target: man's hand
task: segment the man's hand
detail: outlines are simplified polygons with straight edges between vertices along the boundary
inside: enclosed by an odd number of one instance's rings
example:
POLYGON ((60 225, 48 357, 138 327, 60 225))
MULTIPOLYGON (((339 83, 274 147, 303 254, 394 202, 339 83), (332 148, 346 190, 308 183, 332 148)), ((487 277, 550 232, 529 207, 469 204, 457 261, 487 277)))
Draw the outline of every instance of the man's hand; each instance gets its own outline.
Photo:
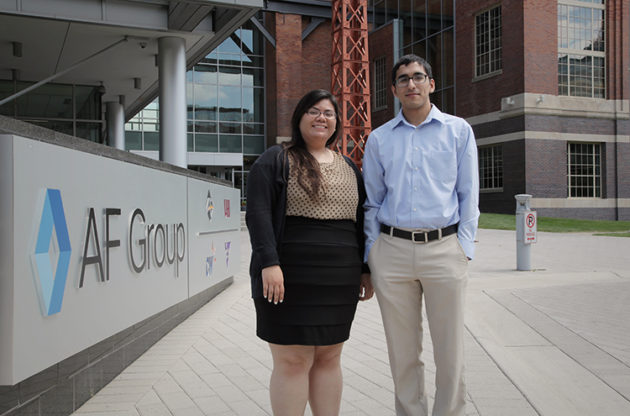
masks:
POLYGON ((276 304, 279 302, 283 302, 285 290, 283 285, 284 280, 283 273, 279 265, 274 265, 262 269, 263 295, 269 302, 276 304))
POLYGON ((361 273, 361 279, 359 296, 359 300, 364 301, 368 300, 373 297, 374 291, 371 280, 371 275, 368 273, 361 273))

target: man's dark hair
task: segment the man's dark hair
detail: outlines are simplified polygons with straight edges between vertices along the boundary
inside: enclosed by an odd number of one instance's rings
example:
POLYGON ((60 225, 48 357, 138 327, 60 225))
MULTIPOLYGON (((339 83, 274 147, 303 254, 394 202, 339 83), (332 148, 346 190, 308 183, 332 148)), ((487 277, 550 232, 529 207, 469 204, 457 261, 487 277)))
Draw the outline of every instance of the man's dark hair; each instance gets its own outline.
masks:
POLYGON ((405 66, 415 62, 423 66, 429 78, 429 79, 433 79, 432 70, 431 65, 424 59, 414 54, 409 54, 401 57, 396 63, 393 68, 392 73, 392 84, 395 85, 396 83, 396 75, 397 71, 401 66, 405 65, 405 66))

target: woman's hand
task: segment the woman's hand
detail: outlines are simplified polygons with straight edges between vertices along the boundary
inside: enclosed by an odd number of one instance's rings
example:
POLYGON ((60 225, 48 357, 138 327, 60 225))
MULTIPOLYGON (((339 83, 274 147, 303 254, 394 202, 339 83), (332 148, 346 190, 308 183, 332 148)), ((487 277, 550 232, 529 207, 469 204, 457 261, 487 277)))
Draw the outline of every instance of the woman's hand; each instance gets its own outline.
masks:
POLYGON ((262 269, 263 295, 269 302, 276 304, 279 302, 283 302, 285 289, 283 284, 284 280, 282 271, 279 265, 274 265, 262 269))
POLYGON ((371 275, 368 273, 361 273, 361 279, 359 296, 359 300, 363 301, 368 300, 373 297, 374 291, 371 280, 371 275))

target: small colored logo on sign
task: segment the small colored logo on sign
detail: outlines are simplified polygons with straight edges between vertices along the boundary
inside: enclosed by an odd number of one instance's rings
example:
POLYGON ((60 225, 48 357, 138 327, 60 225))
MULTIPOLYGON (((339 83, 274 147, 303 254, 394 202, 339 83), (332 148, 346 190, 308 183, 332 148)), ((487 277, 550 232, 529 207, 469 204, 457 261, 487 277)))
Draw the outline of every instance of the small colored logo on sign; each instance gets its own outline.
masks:
POLYGON ((213 241, 211 247, 211 255, 206 258, 206 267, 205 271, 206 277, 210 277, 212 275, 213 271, 214 264, 216 261, 216 252, 213 241))
POLYGON ((224 199, 224 209, 225 217, 228 218, 230 217, 230 200, 228 199, 224 199))
POLYGON ((45 198, 38 231, 36 245, 34 254, 35 268, 38 276, 40 297, 42 303, 45 316, 56 314, 61 310, 71 254, 71 248, 67 225, 60 191, 56 189, 46 189, 45 198), (54 241, 52 238, 56 238, 58 253, 51 253, 51 245, 54 241), (56 254, 56 267, 52 264, 56 254))
POLYGON ((229 258, 231 243, 230 241, 226 242, 225 243, 226 263, 226 267, 229 267, 229 258))
POLYGON ((207 215, 209 220, 212 220, 212 217, 214 208, 214 204, 212 200, 211 192, 209 190, 207 194, 206 207, 207 215))

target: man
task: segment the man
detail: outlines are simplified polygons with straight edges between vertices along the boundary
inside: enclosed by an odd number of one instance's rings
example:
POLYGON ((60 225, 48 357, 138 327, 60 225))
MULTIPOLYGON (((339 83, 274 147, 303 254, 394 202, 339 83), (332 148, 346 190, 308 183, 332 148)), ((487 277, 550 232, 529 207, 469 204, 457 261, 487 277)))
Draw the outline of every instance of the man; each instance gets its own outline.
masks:
POLYGON ((372 132, 366 145, 363 166, 367 197, 365 206, 366 260, 369 264, 384 323, 391 369, 395 386, 395 407, 397 416, 429 415, 424 385, 424 364, 421 359, 423 329, 421 309, 423 296, 432 338, 436 368, 436 389, 433 416, 463 416, 465 411, 464 354, 464 303, 468 261, 473 258, 475 236, 479 214, 478 205, 479 184, 476 142, 470 125, 463 119, 443 113, 430 102, 429 95, 435 88, 431 67, 425 60, 415 55, 405 55, 397 62, 392 73, 392 92, 400 101, 402 110, 395 118, 372 132))

